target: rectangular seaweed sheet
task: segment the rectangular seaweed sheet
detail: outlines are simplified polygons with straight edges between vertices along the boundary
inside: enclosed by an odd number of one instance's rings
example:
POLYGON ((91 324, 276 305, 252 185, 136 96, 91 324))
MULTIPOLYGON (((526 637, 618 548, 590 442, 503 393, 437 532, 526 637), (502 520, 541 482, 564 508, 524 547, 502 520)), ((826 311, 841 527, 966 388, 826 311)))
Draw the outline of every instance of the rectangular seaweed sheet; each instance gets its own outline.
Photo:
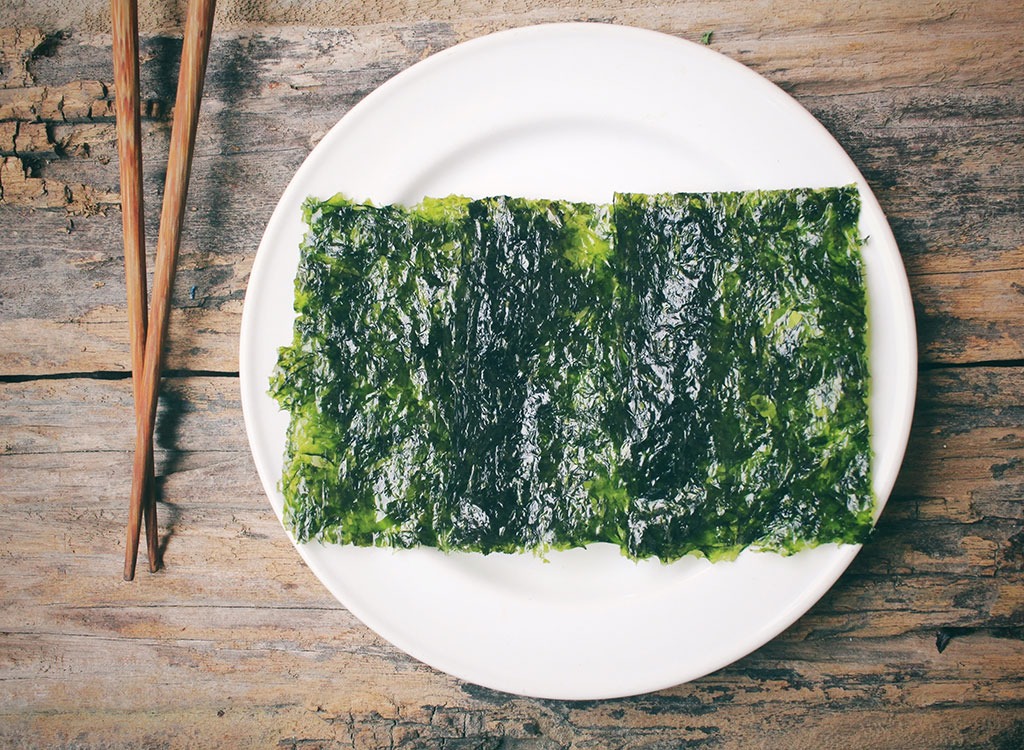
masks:
POLYGON ((307 226, 295 288, 294 343, 281 349, 270 392, 291 415, 282 483, 286 523, 299 541, 491 552, 538 552, 609 541, 633 558, 731 557, 747 546, 787 553, 825 542, 862 542, 872 527, 865 288, 857 227, 860 200, 855 187, 695 194, 619 194, 607 205, 503 197, 427 199, 412 208, 354 203, 342 196, 305 203, 307 226))

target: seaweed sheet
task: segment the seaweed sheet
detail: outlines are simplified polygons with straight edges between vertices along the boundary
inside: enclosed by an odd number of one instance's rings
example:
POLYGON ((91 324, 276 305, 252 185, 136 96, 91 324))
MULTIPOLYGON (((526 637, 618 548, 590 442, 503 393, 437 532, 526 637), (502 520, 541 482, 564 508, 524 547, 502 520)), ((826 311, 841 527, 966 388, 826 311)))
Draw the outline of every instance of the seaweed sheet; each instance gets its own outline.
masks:
POLYGON ((504 197, 427 199, 415 207, 361 205, 341 196, 304 204, 307 226, 295 288, 294 343, 281 349, 270 392, 291 415, 282 483, 286 523, 299 541, 491 552, 536 552, 609 541, 630 557, 672 560, 691 552, 720 560, 750 546, 787 553, 825 542, 862 542, 872 527, 865 292, 858 230, 859 198, 855 187, 736 193, 619 195, 608 205, 504 197))

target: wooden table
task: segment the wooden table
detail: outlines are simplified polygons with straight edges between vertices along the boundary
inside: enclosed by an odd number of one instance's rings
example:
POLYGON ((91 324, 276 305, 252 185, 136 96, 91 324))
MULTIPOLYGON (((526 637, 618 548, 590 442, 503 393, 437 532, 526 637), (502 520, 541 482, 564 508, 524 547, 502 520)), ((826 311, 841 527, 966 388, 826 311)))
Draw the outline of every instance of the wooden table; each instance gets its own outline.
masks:
MULTIPOLYGON (((69 747, 212 746, 410 748, 786 747, 1021 748, 1024 743, 1024 11, 1021 1, 805 3, 512 2, 501 4, 417 1, 324 11, 324 3, 284 4, 222 3, 210 65, 183 244, 158 432, 157 466, 166 568, 125 584, 121 572, 133 432, 106 2, 57 3, 0 13, 0 676, 0 745, 69 747), (517 698, 469 685, 418 663, 383 641, 334 600, 301 562, 265 500, 249 454, 238 401, 237 340, 246 282, 263 227, 289 178, 328 127, 375 86, 431 53, 490 31, 539 22, 580 19, 638 25, 696 41, 711 31, 711 47, 751 67, 787 90, 827 126, 863 171, 892 223, 910 277, 920 335, 920 385, 915 425, 902 475, 872 541, 830 593, 783 635, 739 662, 690 684, 630 699, 577 703, 517 698)), ((155 232, 179 49, 174 12, 149 7, 142 64, 150 246, 155 232)))

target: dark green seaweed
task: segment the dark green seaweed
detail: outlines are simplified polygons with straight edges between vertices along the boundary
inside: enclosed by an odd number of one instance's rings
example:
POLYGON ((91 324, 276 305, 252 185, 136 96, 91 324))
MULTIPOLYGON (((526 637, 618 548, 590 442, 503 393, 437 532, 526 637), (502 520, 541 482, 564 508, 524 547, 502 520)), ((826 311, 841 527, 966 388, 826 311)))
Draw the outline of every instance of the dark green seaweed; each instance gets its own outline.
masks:
POLYGON ((357 204, 343 197, 305 202, 306 235, 295 285, 294 343, 281 349, 270 392, 291 415, 282 483, 286 522, 298 540, 485 552, 539 552, 610 541, 632 558, 731 557, 747 546, 786 553, 825 542, 862 542, 872 528, 865 289, 858 231, 859 198, 855 187, 738 193, 618 195, 610 205, 501 197, 428 199, 414 208, 357 204))

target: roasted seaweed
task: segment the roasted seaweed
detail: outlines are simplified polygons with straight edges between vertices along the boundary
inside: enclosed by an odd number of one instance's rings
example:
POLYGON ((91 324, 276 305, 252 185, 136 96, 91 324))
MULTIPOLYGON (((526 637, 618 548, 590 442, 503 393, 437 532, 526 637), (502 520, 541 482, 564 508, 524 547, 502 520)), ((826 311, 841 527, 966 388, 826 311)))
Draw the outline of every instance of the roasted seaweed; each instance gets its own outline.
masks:
POLYGON ((858 231, 859 198, 855 187, 738 193, 619 195, 608 205, 504 197, 427 199, 415 207, 361 205, 342 196, 305 202, 306 235, 295 285, 295 335, 281 351, 270 391, 291 416, 282 482, 286 522, 298 540, 486 552, 538 552, 610 541, 632 557, 671 560, 690 553, 727 558, 748 546, 788 553, 821 542, 861 542, 871 529, 874 504, 870 481, 866 297, 858 231))

